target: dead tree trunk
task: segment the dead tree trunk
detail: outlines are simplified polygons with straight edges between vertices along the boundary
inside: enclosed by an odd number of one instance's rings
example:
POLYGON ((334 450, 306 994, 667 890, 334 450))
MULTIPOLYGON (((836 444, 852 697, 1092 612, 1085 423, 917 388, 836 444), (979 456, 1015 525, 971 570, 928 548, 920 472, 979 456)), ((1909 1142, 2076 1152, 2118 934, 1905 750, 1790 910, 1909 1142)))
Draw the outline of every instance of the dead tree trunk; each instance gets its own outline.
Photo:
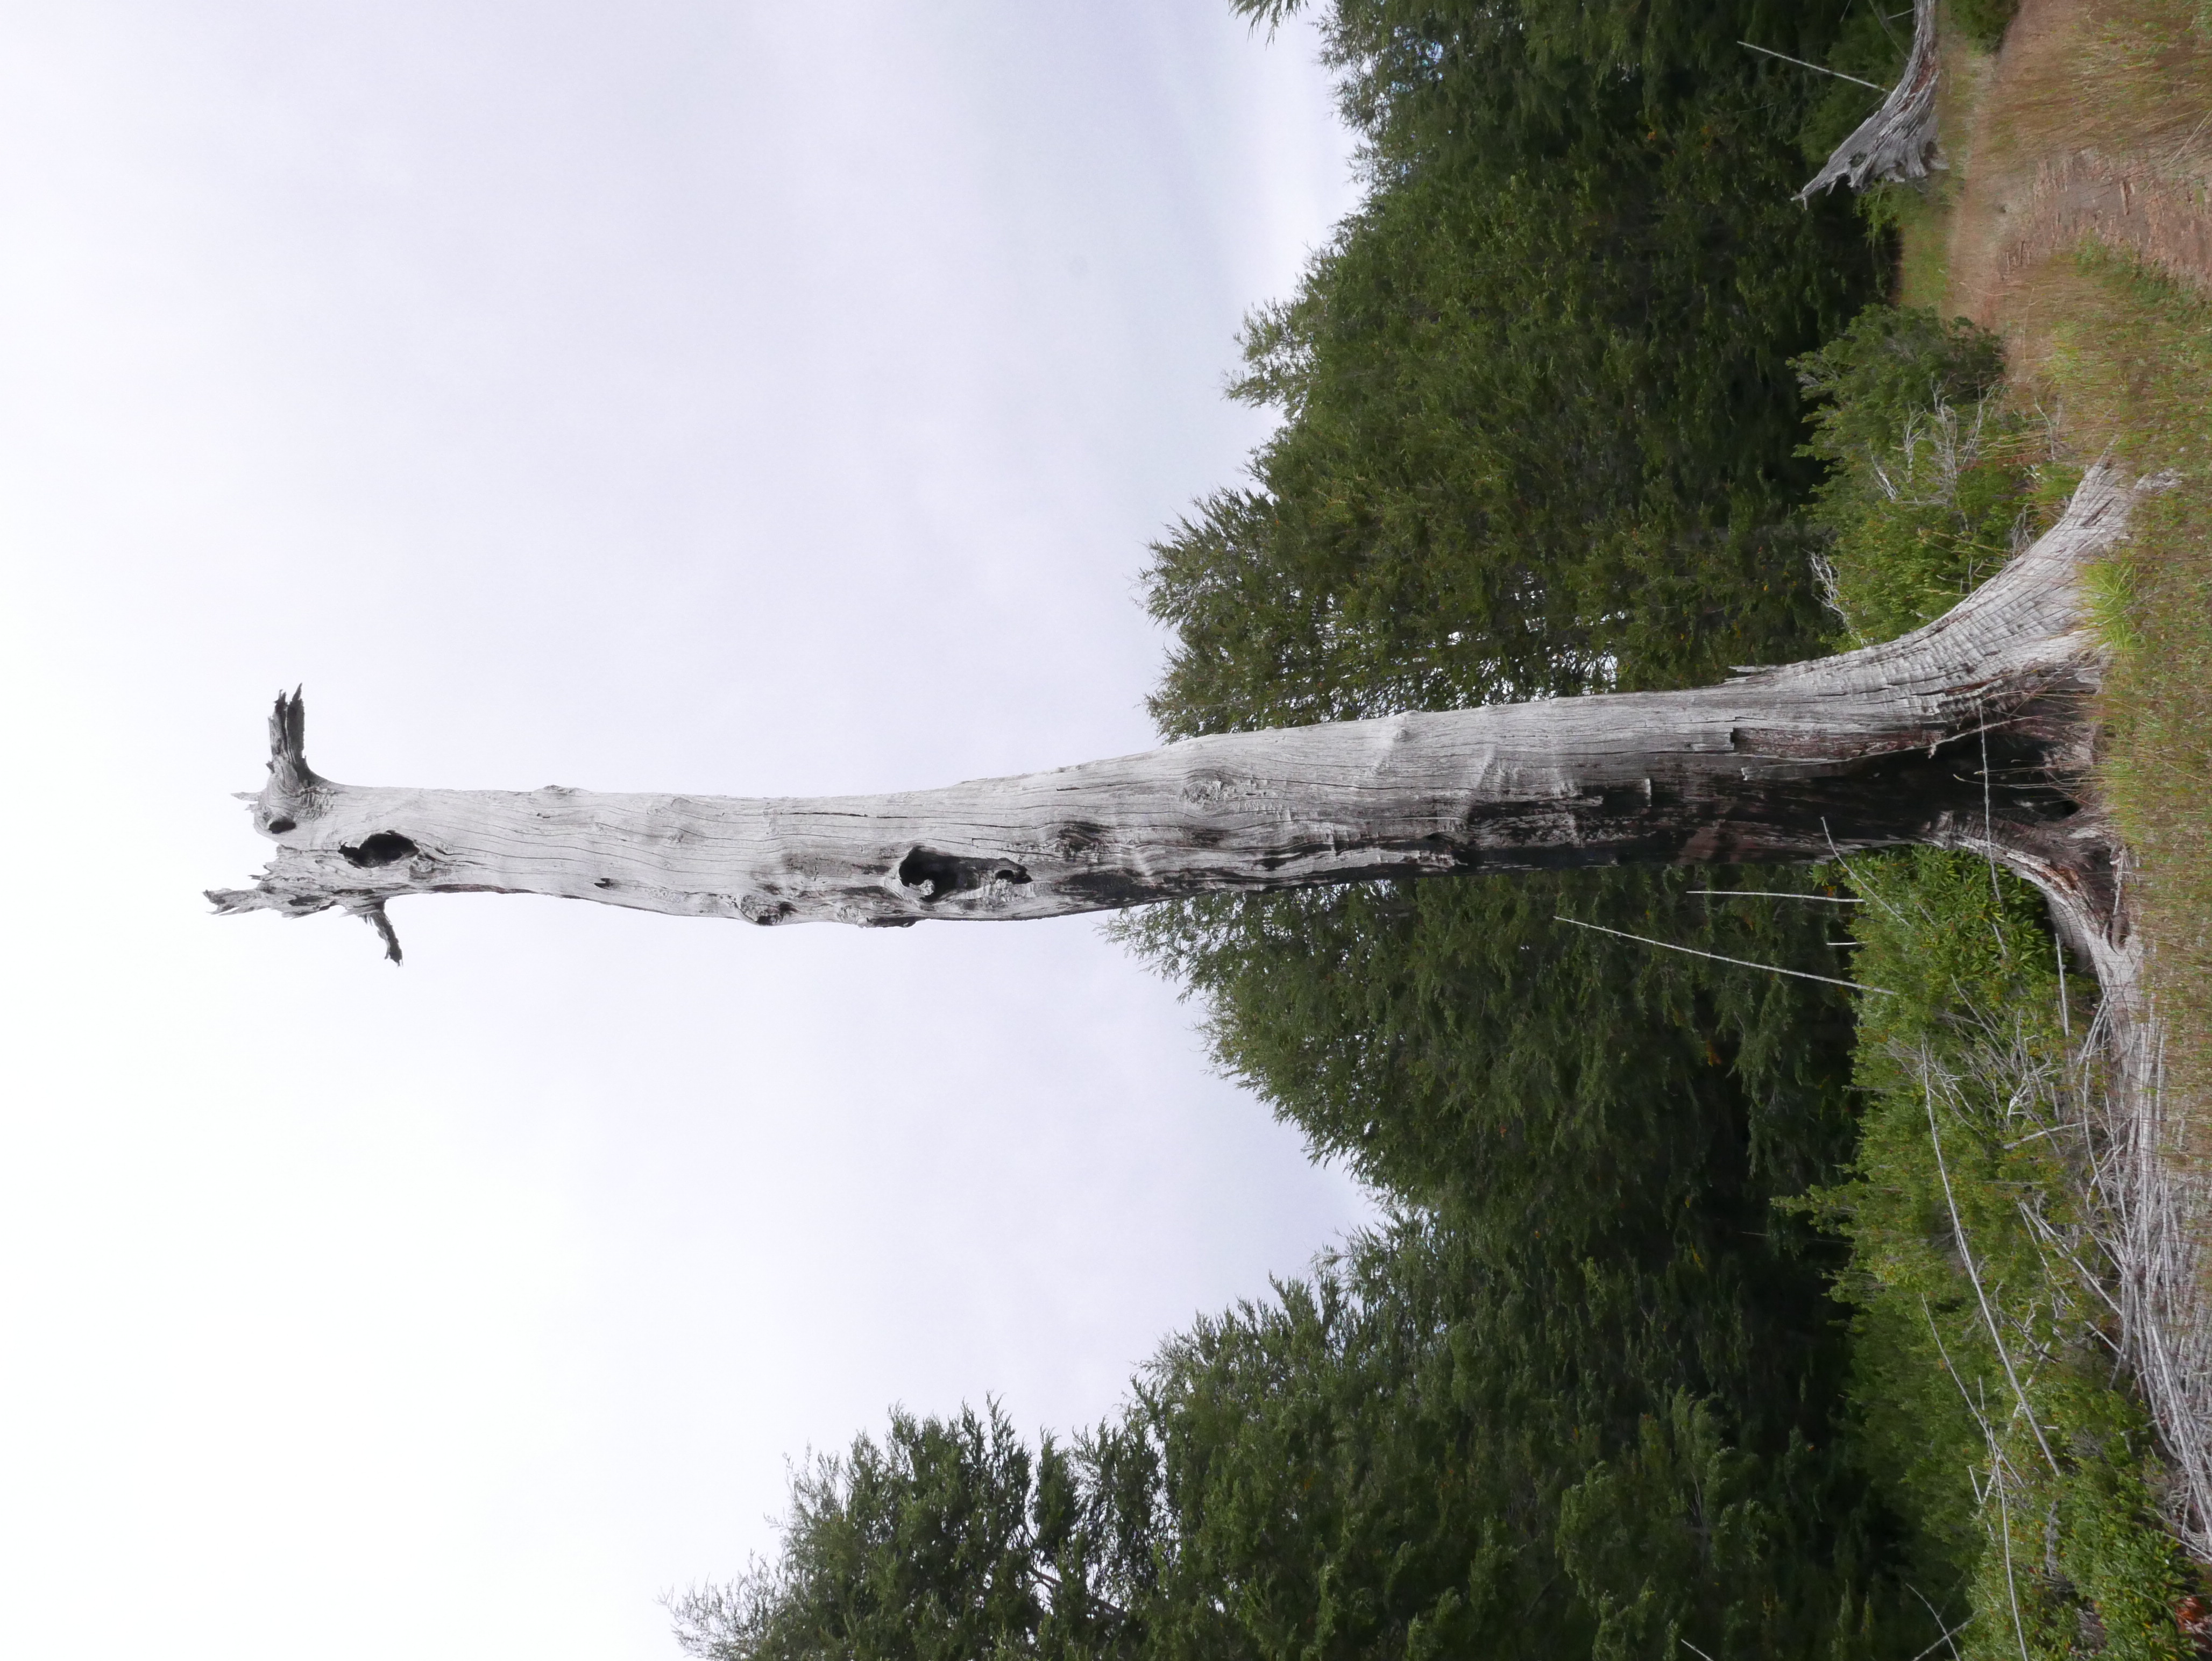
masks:
POLYGON ((1801 203, 1844 181, 1855 191, 1863 191, 1870 182, 1918 179, 1927 176, 1936 142, 1936 95, 1941 66, 1935 0, 1916 0, 1914 34, 1905 68, 1879 107, 1837 148, 1823 167, 1796 197, 1801 203))
POLYGON ((2100 658, 2076 606, 2078 568, 2121 536, 2135 489, 2098 467, 2051 533, 1942 619, 1893 642, 1814 662, 1747 671, 1723 686, 1675 693, 1611 694, 1209 737, 1046 773, 892 795, 803 799, 416 790, 340 785, 307 767, 301 700, 280 696, 270 724, 273 758, 252 817, 278 851, 255 887, 210 894, 219 912, 347 910, 374 922, 398 957, 385 906, 404 895, 489 891, 556 895, 672 914, 898 926, 928 918, 1011 921, 1216 892, 1273 890, 1358 879, 1637 863, 1809 861, 1911 842, 1987 850, 2052 894, 2077 948, 2117 949, 2112 847, 2073 788, 2088 756, 2084 698, 2096 688, 2100 658))

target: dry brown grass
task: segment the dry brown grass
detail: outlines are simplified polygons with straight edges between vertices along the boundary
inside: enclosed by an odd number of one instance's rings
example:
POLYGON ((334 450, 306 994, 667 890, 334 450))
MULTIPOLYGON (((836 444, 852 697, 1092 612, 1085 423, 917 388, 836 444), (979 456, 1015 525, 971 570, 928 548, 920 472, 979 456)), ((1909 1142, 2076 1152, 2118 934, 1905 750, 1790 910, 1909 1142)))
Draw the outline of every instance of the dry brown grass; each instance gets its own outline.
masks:
POLYGON ((2163 270, 2212 294, 2212 32, 2198 27, 2196 0, 2024 0, 1998 54, 1967 103, 1957 146, 1965 162, 1947 235, 1949 309, 2002 328, 2037 282, 2037 269, 2087 237, 2138 255, 2163 270))

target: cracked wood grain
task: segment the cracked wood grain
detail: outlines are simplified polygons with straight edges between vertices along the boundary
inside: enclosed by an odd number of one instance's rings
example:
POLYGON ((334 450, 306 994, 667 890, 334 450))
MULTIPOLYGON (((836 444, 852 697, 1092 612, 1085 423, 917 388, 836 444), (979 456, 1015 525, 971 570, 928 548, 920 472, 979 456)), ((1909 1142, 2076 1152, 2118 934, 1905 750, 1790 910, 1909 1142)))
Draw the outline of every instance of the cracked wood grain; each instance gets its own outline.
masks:
POLYGON ((1865 190, 1870 183, 1913 181, 1928 176, 1937 142, 1936 94, 1940 76, 1941 53, 1935 0, 1915 0, 1913 35, 1904 69, 1878 107, 1832 154, 1827 161, 1794 199, 1802 203, 1844 182, 1855 191, 1865 190))
POLYGON ((2058 524, 1950 614, 1899 640, 1821 660, 1744 671, 1726 685, 1674 693, 1610 694, 1206 737, 1048 772, 887 795, 802 798, 411 789, 339 785, 307 766, 301 699, 280 695, 271 718, 269 777, 251 812, 276 853, 254 886, 210 894, 220 912, 348 911, 374 923, 398 958, 386 905, 404 896, 482 891, 555 895, 675 915, 899 926, 927 919, 1017 920, 1101 910, 1206 893, 1266 891, 1359 879, 1634 863, 1818 861, 1856 850, 1919 842, 1988 850, 2096 918, 2112 911, 2110 841, 2069 784, 2087 759, 2084 697, 2096 688, 2101 659, 2077 605, 2077 571, 2123 534, 2135 487, 2101 466, 2090 470, 2058 524))

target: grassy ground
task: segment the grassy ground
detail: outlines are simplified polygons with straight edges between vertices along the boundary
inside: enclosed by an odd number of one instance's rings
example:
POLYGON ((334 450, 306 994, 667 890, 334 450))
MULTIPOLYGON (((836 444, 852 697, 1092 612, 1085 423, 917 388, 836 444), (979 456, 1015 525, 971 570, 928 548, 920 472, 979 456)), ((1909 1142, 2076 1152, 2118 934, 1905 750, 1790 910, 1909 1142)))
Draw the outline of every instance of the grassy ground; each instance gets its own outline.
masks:
POLYGON ((2026 0, 2000 56, 1974 71, 1975 97, 1960 104, 1965 155, 1942 209, 1905 224, 1907 288, 1995 330, 2006 340, 2019 401, 2049 415, 2058 446, 2078 460, 2109 454, 2140 473, 2172 472, 2175 488, 2141 515, 2135 537, 2105 574, 2100 611, 2116 654, 2105 708, 2110 738, 2103 773, 2104 793, 2138 860, 2138 918, 2152 946, 2154 987, 2166 1020, 2170 1089, 2192 1120, 2197 1155, 2212 1159, 2212 8, 2200 0, 2026 0))
MULTIPOLYGON (((1928 309, 1917 320, 1871 319, 1887 355, 1844 343, 1808 369, 1833 413, 1817 439, 1838 470, 1824 505, 1847 645, 1889 635, 1942 609, 2015 540, 2039 529, 2085 462, 2103 455, 2174 482, 2138 514, 2134 538, 2093 579, 2096 615, 2113 651, 2099 790, 2137 861, 2133 896, 2166 1035, 2169 1103, 2192 1118, 2195 1155, 2212 1160, 2212 8, 2191 0, 2024 0, 1998 53, 1954 35, 1942 117, 1950 170, 1924 189, 1888 188, 1866 207, 1899 237, 1899 300, 1928 309), (1893 363, 1909 346, 1922 385, 1854 376, 1853 361, 1893 363), (2002 348, 2002 378, 1974 349, 2002 348)), ((2148 1415, 2113 1362, 2109 1262, 2085 1195, 2097 1096, 2076 1042, 2088 1012, 2030 894, 1973 859, 1925 852, 1852 865, 1865 997, 1856 1071, 1869 1102, 1854 1174, 1814 1203, 1850 1240, 1861 1433, 1917 1530, 1917 1564, 1964 1657, 2181 1656, 2202 1646, 2175 1616, 2203 1612, 2203 1574, 2160 1526, 2161 1462, 2148 1415)))
POLYGON ((2153 986, 2165 1024, 2168 1092, 2191 1125, 2195 1157, 2212 1162, 2212 29, 2208 0, 2023 0, 1996 55, 1965 43, 1950 47, 1953 171, 1911 209, 1887 210, 1900 229, 1903 300, 1968 317, 1996 331, 2007 345, 2015 405, 2048 421, 2055 452, 2076 463, 2109 455, 2136 472, 2171 474, 2173 488, 2138 514, 2135 536, 2100 577, 2097 611, 2115 654, 2103 709, 2108 737, 2100 784, 2136 860, 2136 916, 2151 947, 2153 986))
POLYGON ((2212 301, 2135 259, 2089 245, 2051 261, 2033 288, 2034 350, 2022 378, 2033 394, 2062 413, 2062 436, 2078 454, 2111 454, 2136 473, 2171 472, 2174 486, 2140 512, 2134 536, 2100 576, 2097 611, 2116 655, 2104 702, 2110 739, 2100 783, 2137 864, 2136 916, 2151 944, 2152 986, 2166 1027, 2169 1092, 2190 1110, 2198 1156, 2212 1151, 2212 301))
POLYGON ((1900 231, 1899 300, 1984 324, 2006 341, 2018 405, 2048 417, 2055 452, 2077 463, 2107 454, 2141 473, 2172 472, 2176 487, 2140 516, 2136 536, 2105 575, 2100 608, 2117 659, 2107 690, 2104 793, 2138 860, 2138 918, 2153 946, 2154 987, 2166 1020, 2170 1087, 2194 1122, 2197 1155, 2212 1160, 2212 8, 2200 0, 2025 0, 1998 56, 1962 39, 1948 47, 1944 120, 1953 167, 1928 191, 1897 191, 1875 211, 1900 231))
MULTIPOLYGON (((2103 1098, 2075 1038, 2087 1028, 2091 989, 2069 973, 2035 894, 1986 861, 1921 850, 1848 863, 1863 999, 1855 1070, 1866 1100, 1851 1176, 1810 1203, 1852 1246, 1842 1293, 1855 1307, 1852 1392, 1857 1437, 1877 1477, 1913 1527, 1912 1574, 1964 1657, 2180 1657, 2191 1647, 2175 1611, 2196 1589, 2197 1575, 2162 1519, 2165 1469, 2149 1416, 2117 1368, 2110 1215, 2090 1203, 2090 1161, 2104 1143, 2103 1098)), ((1818 408, 1812 448, 1832 466, 1814 516, 1827 532, 1830 589, 1846 646, 1888 638, 1942 614, 2054 516, 2078 476, 2042 411, 2014 402, 1996 336, 1929 311, 1875 307, 1800 367, 1818 408)))
POLYGON ((1954 132, 1960 158, 1949 181, 1950 211, 1942 237, 1942 306, 2018 339, 2034 310, 2050 261, 2069 256, 2086 236, 2195 281, 2212 285, 2212 219, 2206 215, 2207 164, 2212 151, 2212 39, 2197 0, 2024 0, 1998 55, 1982 63, 1954 132))
POLYGON ((1998 29, 1972 33, 1952 31, 1943 39, 1942 70, 1937 89, 1937 128, 1945 136, 1945 168, 1921 185, 1875 185, 1862 200, 1862 211, 1870 222, 1897 232, 1899 255, 1896 295, 1899 304, 1948 312, 1949 257, 1963 185, 1972 162, 1979 118, 1994 73, 1998 29))

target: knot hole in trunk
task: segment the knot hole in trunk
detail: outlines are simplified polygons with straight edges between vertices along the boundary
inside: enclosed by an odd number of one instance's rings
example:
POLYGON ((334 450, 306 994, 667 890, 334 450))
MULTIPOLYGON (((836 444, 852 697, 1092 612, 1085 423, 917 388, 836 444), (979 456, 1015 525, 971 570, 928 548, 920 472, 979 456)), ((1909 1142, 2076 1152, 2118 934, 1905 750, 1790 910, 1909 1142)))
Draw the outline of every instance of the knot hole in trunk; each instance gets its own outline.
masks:
POLYGON ((342 846, 339 852, 349 863, 358 868, 374 868, 389 866, 412 857, 419 852, 417 846, 410 839, 397 833, 384 832, 371 834, 357 846, 342 846))
POLYGON ((902 860, 896 873, 902 885, 921 890, 924 904, 957 893, 977 889, 991 880, 1024 885, 1032 879, 1021 864, 1001 859, 988 859, 953 855, 918 846, 902 860))

